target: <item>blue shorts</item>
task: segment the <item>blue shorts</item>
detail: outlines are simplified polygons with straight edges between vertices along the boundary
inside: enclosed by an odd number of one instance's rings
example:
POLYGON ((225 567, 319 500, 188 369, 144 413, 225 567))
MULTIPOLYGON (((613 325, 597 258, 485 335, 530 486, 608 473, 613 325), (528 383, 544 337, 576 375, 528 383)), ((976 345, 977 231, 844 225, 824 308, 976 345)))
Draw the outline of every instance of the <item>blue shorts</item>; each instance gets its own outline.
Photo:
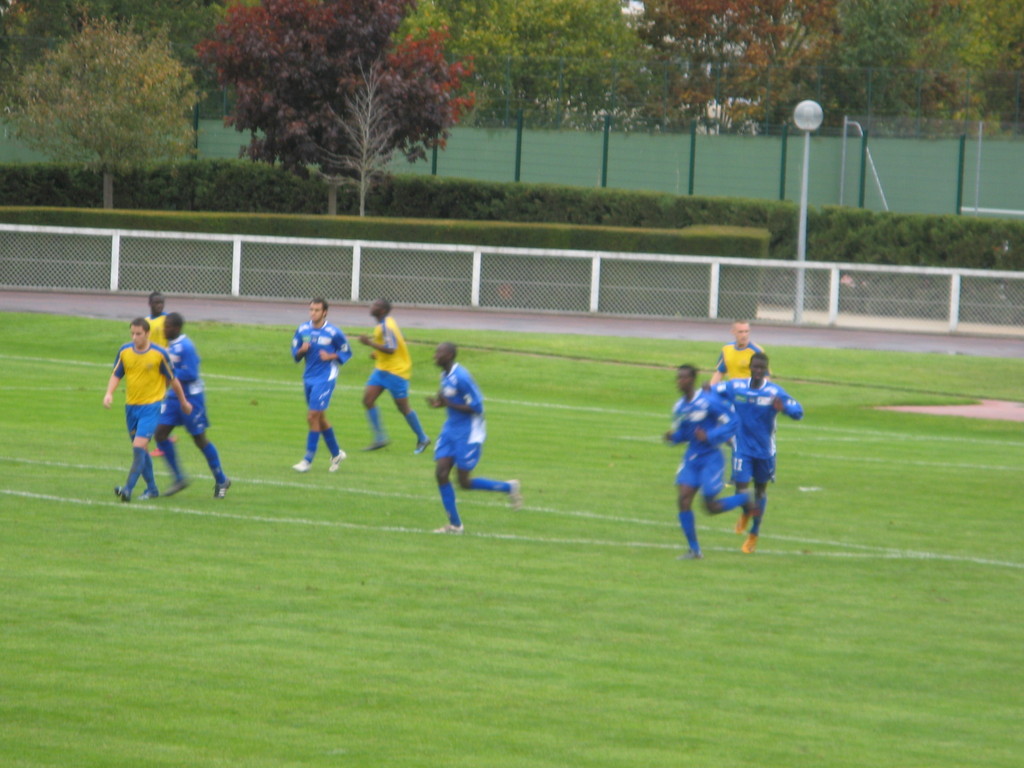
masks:
POLYGON ((736 453, 733 457, 733 468, 732 477, 734 483, 748 483, 752 480, 759 485, 774 481, 775 471, 775 456, 765 459, 748 457, 742 454, 736 453))
POLYGON ((129 435, 133 439, 137 437, 152 438, 156 429, 161 407, 161 402, 142 405, 125 405, 126 423, 129 435))
POLYGON ((709 453, 700 455, 682 463, 676 475, 676 484, 699 488, 706 498, 713 498, 721 492, 724 486, 724 460, 720 451, 716 450, 709 453))
POLYGON ((404 399, 408 398, 409 392, 409 380, 392 373, 378 369, 375 369, 367 382, 367 386, 378 386, 388 391, 394 399, 404 399))
POLYGON ((186 414, 182 411, 180 402, 177 397, 169 397, 162 403, 158 421, 158 425, 179 426, 184 426, 191 435, 198 435, 206 431, 209 425, 206 412, 204 395, 200 393, 188 397, 188 401, 192 406, 193 410, 190 414, 186 414))
POLYGON ((304 382, 305 390, 305 395, 309 410, 314 411, 326 411, 328 407, 336 385, 336 379, 328 381, 308 382, 304 382))
POLYGON ((470 471, 476 467, 481 457, 482 443, 471 443, 464 439, 453 438, 442 431, 435 445, 434 456, 435 460, 452 457, 457 468, 461 470, 470 471))

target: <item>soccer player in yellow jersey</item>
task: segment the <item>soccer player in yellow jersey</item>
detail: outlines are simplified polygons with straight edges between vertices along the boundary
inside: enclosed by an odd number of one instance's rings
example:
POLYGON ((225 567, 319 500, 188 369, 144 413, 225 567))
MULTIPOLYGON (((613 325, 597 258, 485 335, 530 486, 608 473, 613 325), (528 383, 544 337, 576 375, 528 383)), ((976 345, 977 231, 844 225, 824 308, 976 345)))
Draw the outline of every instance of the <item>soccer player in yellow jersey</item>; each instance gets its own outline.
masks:
POLYGON ((409 404, 409 380, 411 376, 412 362, 406 343, 396 322, 390 315, 391 305, 388 300, 378 299, 371 304, 370 313, 378 322, 371 334, 358 336, 361 343, 372 348, 375 367, 364 389, 363 402, 374 437, 373 442, 363 450, 371 451, 381 449, 390 443, 382 424, 376 401, 385 389, 390 392, 398 409, 403 415, 417 439, 414 454, 420 454, 429 446, 431 441, 424 432, 417 414, 409 404))
POLYGON ((103 401, 104 408, 110 409, 113 399, 113 393, 122 379, 126 379, 126 423, 133 450, 133 460, 125 485, 115 487, 114 493, 122 502, 128 502, 140 475, 144 478, 147 488, 140 498, 147 499, 160 496, 154 478, 152 460, 148 452, 148 445, 156 430, 160 409, 169 385, 175 393, 185 414, 191 413, 192 407, 185 397, 180 383, 174 375, 172 364, 166 350, 152 345, 149 340, 149 322, 140 316, 130 323, 132 341, 122 346, 118 351, 103 401))
POLYGON ((150 328, 149 338, 150 343, 166 349, 168 342, 165 334, 164 327, 166 316, 164 311, 165 305, 165 297, 159 292, 155 291, 149 295, 148 300, 150 311, 150 315, 144 319, 148 321, 150 328))
POLYGON ((735 339, 734 343, 723 346, 714 372, 710 381, 710 386, 714 386, 724 380, 750 377, 750 359, 756 353, 764 353, 764 349, 750 342, 750 324, 745 321, 733 322, 732 331, 735 339))

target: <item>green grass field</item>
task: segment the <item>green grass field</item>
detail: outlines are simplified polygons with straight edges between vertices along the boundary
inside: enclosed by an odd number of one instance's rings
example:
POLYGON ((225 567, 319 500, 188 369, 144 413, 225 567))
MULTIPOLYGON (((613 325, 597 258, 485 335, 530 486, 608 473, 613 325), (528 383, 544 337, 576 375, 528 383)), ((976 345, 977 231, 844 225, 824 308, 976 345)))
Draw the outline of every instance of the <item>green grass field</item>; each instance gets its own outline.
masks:
POLYGON ((384 452, 359 452, 370 439, 359 399, 371 363, 362 347, 344 371, 330 413, 349 459, 330 475, 323 450, 306 476, 289 469, 302 456, 305 428, 300 369, 289 359, 290 328, 197 323, 186 328, 203 355, 213 439, 234 484, 225 500, 215 500, 206 464, 184 433, 177 444, 194 485, 175 497, 121 505, 111 493, 131 462, 120 389, 110 412, 101 403, 113 355, 129 334, 124 322, 6 313, 0 321, 0 766, 217 766, 530 767, 1018 767, 1024 750, 1024 557, 1021 546, 1024 434, 1021 424, 876 411, 875 405, 960 402, 980 396, 1022 400, 1024 360, 783 348, 771 349, 774 375, 806 408, 802 423, 780 418, 778 471, 756 556, 742 555, 732 514, 699 520, 705 560, 676 561, 685 544, 677 525, 673 481, 681 450, 660 444, 675 398, 674 365, 714 362, 717 344, 454 331, 415 332, 413 397, 429 434, 436 435, 443 414, 421 405, 438 381, 430 357, 436 341, 454 340, 487 397, 488 440, 477 475, 522 481, 526 507, 513 513, 497 494, 458 492, 467 534, 456 538, 429 533, 444 522, 429 455, 412 456, 413 436, 385 399, 382 412, 394 442, 384 452))

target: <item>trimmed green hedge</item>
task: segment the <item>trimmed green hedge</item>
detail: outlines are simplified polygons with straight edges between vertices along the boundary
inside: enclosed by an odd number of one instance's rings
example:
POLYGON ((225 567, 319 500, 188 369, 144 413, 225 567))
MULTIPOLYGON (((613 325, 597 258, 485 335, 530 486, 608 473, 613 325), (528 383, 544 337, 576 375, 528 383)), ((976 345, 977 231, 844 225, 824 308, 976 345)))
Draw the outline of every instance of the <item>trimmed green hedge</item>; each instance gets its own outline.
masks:
MULTIPOLYGON (((658 193, 534 184, 482 182, 424 176, 394 176, 373 188, 366 210, 385 219, 363 224, 342 218, 343 235, 325 215, 328 187, 316 178, 303 179, 272 166, 241 160, 206 160, 150 167, 115 179, 115 204, 121 209, 191 212, 169 224, 159 217, 146 226, 173 229, 354 238, 513 245, 538 247, 765 256, 762 245, 717 229, 695 246, 692 233, 682 240, 671 231, 696 226, 755 228, 769 232, 768 256, 791 260, 796 252, 798 206, 787 202, 671 195, 658 193), (252 221, 211 213, 309 214, 297 222, 268 215, 252 221), (587 231, 586 227, 614 227, 623 229, 587 231), (516 226, 524 223, 553 225, 539 228, 516 226)), ((807 255, 810 260, 1024 270, 1024 222, 956 216, 875 213, 854 208, 826 207, 809 210, 807 255)), ((61 164, 0 166, 0 206, 40 206, 98 208, 102 204, 100 175, 61 164)), ((348 186, 338 189, 338 211, 347 217, 357 213, 356 191, 348 186)), ((46 214, 48 223, 84 224, 80 213, 46 214)), ((0 212, 0 221, 26 221, 26 213, 0 212)))
POLYGON ((285 215, 277 214, 189 213, 70 208, 0 207, 0 222, 18 224, 113 229, 152 230, 386 241, 529 247, 539 248, 764 258, 768 254, 769 236, 765 229, 734 227, 699 227, 671 230, 472 221, 399 219, 377 217, 285 215))

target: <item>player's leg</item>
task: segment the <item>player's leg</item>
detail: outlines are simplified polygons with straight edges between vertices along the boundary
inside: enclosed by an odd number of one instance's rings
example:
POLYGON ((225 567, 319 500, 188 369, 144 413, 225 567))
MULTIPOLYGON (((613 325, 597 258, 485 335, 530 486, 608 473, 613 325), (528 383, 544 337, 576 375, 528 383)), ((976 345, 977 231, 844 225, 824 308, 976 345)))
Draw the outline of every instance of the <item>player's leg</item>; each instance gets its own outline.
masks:
POLYGON ((162 404, 156 432, 154 438, 156 444, 172 472, 174 479, 171 485, 165 492, 165 496, 173 495, 188 486, 188 481, 180 465, 176 450, 176 446, 170 438, 175 426, 184 422, 183 415, 178 398, 169 398, 162 404))
POLYGON ((696 462, 684 462, 678 469, 675 479, 678 490, 677 503, 679 523, 690 549, 678 559, 701 559, 702 555, 696 529, 695 518, 692 507, 694 498, 699 482, 699 467, 696 462))
POLYGON ((775 463, 774 458, 755 460, 754 475, 756 508, 752 516, 753 522, 748 535, 741 548, 744 553, 751 554, 755 552, 767 504, 767 484, 774 479, 774 471, 775 463))
MULTIPOLYGON (((752 474, 752 461, 741 454, 734 452, 733 457, 733 464, 732 477, 735 484, 737 494, 747 494, 752 474)), ((744 534, 753 514, 745 506, 733 529, 736 534, 744 534)))
POLYGON ((132 445, 136 450, 141 449, 143 459, 142 460, 141 475, 146 484, 146 489, 142 495, 141 499, 154 498, 160 495, 155 480, 152 458, 149 453, 149 444, 156 431, 161 406, 160 402, 141 407, 140 413, 136 428, 135 438, 132 445))
POLYGON ((482 444, 469 442, 456 458, 456 463, 460 487, 466 490, 477 490, 504 493, 508 495, 510 504, 515 511, 521 508, 522 499, 521 494, 521 483, 517 480, 502 481, 485 478, 471 478, 471 472, 478 464, 482 454, 482 444))
POLYGON ((462 533, 463 525, 457 510, 455 491, 450 481, 450 474, 455 461, 454 446, 441 435, 435 453, 435 477, 444 510, 449 521, 447 525, 435 530, 436 533, 462 533))
POLYGON ((702 554, 696 529, 695 517, 692 507, 696 489, 693 485, 678 484, 678 518, 680 526, 689 546, 689 550, 677 559, 702 559, 702 554))
POLYGON ((379 380, 381 371, 375 370, 364 388, 363 399, 362 403, 364 407, 369 425, 373 434, 373 442, 363 450, 375 450, 385 447, 388 443, 387 435, 383 428, 379 409, 375 403, 385 388, 379 380))
POLYGON ((387 374, 386 386, 393 399, 397 409, 402 413, 410 429, 416 435, 417 441, 414 453, 418 454, 423 452, 430 443, 430 440, 423 429, 417 413, 412 408, 408 398, 409 394, 409 380, 393 374, 387 374))
POLYGON ((215 481, 214 498, 224 498, 231 483, 224 473, 218 452, 214 444, 208 439, 206 431, 209 427, 209 422, 203 394, 199 394, 190 398, 193 408, 192 413, 184 417, 184 426, 191 435, 196 446, 202 452, 215 481))
POLYGON ((752 512, 754 505, 752 493, 738 493, 722 498, 717 497, 724 487, 724 462, 720 451, 716 451, 704 457, 700 488, 704 498, 707 513, 714 515, 742 506, 752 512))

